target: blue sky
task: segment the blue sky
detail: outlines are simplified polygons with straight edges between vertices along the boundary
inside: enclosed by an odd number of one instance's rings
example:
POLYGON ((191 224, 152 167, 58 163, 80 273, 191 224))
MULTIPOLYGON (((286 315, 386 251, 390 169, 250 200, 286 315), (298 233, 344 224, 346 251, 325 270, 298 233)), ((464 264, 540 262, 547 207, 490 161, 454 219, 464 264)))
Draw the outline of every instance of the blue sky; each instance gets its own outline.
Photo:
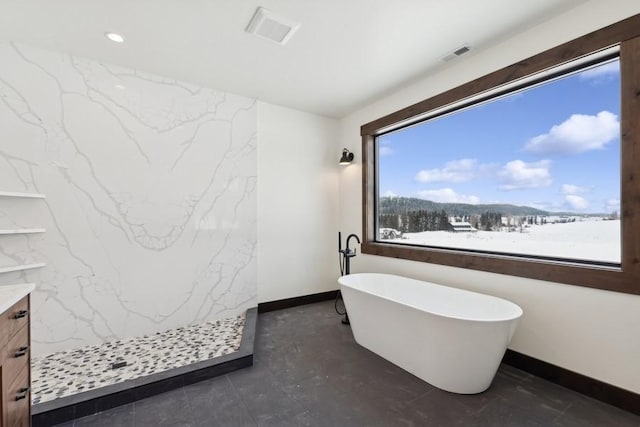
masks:
POLYGON ((620 187, 620 143, 619 138, 620 92, 619 64, 617 60, 507 97, 378 137, 380 191, 382 196, 391 195, 422 198, 441 202, 480 203, 508 203, 531 206, 551 211, 569 211, 578 213, 609 212, 619 209, 620 187))

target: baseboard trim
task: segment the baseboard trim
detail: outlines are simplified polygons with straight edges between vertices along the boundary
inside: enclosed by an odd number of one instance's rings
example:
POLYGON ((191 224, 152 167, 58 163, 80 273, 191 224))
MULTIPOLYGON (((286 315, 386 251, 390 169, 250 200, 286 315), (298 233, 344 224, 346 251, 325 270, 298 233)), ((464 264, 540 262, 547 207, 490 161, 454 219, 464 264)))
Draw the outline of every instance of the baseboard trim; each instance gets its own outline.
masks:
POLYGON ((595 399, 638 415, 640 415, 640 394, 635 393, 581 374, 560 367, 540 360, 515 351, 508 349, 503 358, 502 362, 509 365, 595 399))
POLYGON ((282 309, 291 308, 303 305, 335 299, 338 292, 338 290, 333 290, 324 292, 301 296, 266 302, 258 304, 258 313, 263 313, 282 309))

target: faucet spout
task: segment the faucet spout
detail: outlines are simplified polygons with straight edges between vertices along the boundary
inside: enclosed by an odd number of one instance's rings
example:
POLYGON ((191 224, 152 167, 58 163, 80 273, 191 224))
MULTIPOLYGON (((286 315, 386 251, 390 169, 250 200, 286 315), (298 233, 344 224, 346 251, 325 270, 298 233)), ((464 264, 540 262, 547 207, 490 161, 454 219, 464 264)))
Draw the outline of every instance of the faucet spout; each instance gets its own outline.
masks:
POLYGON ((351 238, 355 238, 358 244, 362 243, 361 242, 359 238, 356 234, 351 234, 347 237, 346 244, 346 249, 349 250, 349 245, 351 238))

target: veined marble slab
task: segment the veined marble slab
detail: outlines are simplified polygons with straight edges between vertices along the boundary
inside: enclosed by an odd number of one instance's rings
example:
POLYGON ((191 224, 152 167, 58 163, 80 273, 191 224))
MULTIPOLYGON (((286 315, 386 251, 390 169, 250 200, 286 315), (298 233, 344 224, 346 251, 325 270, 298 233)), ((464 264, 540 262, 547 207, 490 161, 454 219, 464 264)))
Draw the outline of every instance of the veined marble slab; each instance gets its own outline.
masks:
POLYGON ((32 337, 35 356, 236 316, 257 303, 256 238, 256 180, 256 100, 108 64, 12 43, 0 43, 0 180, 4 191, 46 194, 46 200, 16 202, 10 198, 0 199, 0 221, 32 228, 47 228, 43 235, 0 240, 0 258, 14 264, 47 262, 45 269, 0 275, 0 284, 22 280, 39 284, 32 296, 32 337), (22 220, 21 210, 30 210, 29 223, 22 220))

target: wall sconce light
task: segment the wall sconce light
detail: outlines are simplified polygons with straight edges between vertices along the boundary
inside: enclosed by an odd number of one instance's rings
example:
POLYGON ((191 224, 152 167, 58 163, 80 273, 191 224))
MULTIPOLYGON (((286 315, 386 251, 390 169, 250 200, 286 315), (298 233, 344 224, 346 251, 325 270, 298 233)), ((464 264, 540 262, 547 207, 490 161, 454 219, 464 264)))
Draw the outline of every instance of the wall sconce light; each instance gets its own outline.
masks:
POLYGON ((348 150, 349 149, 344 148, 339 163, 341 165, 350 165, 354 158, 354 154, 348 150))

